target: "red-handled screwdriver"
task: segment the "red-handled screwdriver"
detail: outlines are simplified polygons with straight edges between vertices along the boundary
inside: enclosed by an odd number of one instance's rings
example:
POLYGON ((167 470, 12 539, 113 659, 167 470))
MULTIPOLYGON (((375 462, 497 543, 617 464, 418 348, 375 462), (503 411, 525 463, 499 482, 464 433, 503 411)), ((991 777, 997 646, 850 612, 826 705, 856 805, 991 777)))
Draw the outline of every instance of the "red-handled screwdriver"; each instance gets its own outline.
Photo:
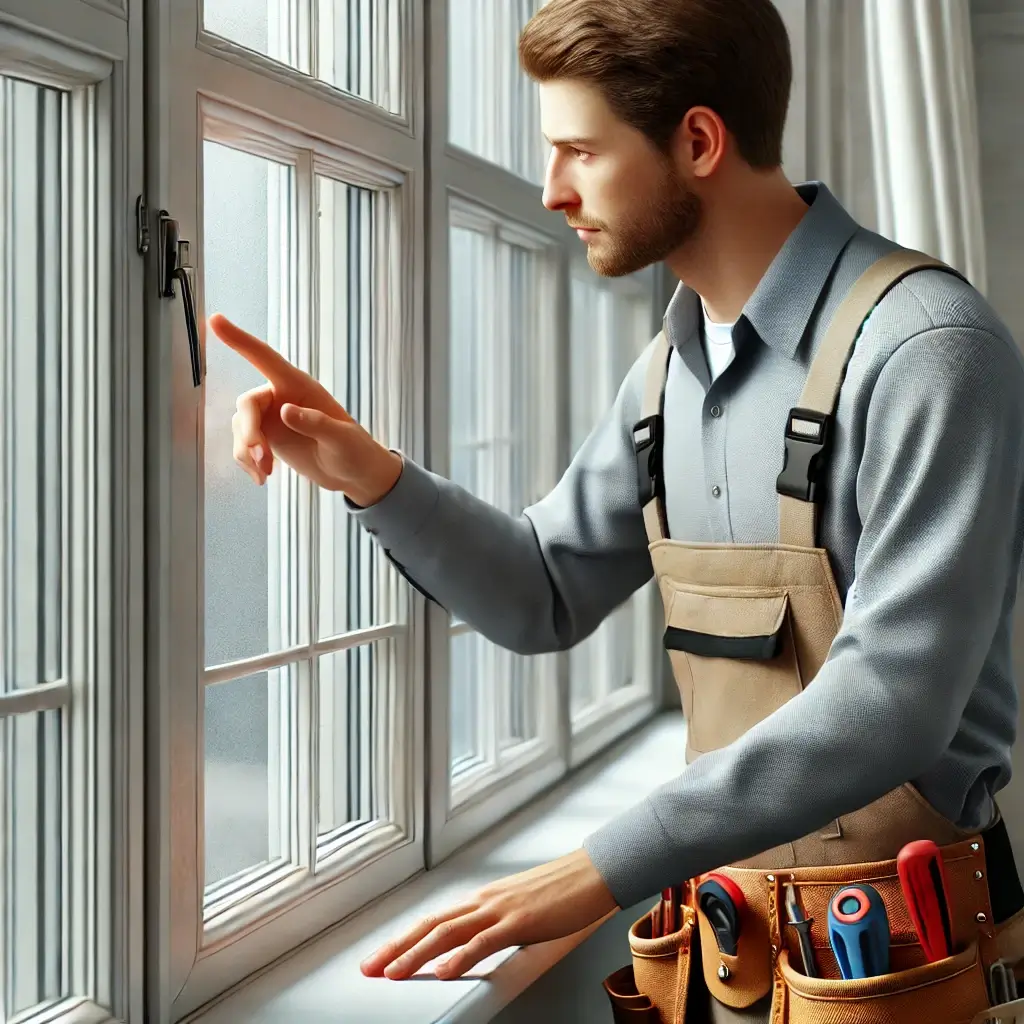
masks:
POLYGON ((952 940, 948 892, 942 858, 938 845, 929 840, 918 840, 906 844, 897 855, 897 868, 904 899, 928 961, 933 962, 952 955, 952 940))

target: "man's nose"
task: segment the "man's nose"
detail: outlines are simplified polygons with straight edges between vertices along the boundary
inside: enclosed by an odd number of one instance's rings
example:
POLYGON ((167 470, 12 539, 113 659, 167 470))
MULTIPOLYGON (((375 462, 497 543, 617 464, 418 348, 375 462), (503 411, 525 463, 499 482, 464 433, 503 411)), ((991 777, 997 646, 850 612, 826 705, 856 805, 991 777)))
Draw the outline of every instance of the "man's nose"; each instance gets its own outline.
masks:
POLYGON ((547 165, 542 201, 544 206, 551 211, 556 211, 580 205, 580 198, 559 166, 556 157, 553 153, 547 165))

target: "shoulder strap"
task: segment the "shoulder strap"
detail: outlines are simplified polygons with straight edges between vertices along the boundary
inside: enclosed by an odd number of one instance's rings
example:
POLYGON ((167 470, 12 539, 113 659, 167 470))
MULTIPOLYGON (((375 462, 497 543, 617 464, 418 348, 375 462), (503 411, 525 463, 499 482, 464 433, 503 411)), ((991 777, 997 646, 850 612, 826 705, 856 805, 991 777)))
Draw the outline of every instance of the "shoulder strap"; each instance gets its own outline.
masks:
POLYGON ((785 433, 785 461, 777 482, 779 497, 779 540, 780 544, 815 547, 818 512, 823 496, 821 482, 831 440, 833 418, 839 392, 853 348, 869 315, 889 290, 910 273, 923 269, 940 269, 962 277, 960 273, 941 261, 917 251, 902 249, 889 254, 875 262, 856 282, 835 312, 823 341, 811 364, 798 405, 790 410, 785 433))
MULTIPOLYGON (((776 484, 779 497, 779 543, 810 548, 816 545, 817 512, 823 498, 821 479, 830 444, 835 407, 850 355, 868 316, 888 291, 909 274, 922 269, 939 269, 963 278, 961 273, 939 260, 914 250, 901 249, 879 259, 858 279, 835 312, 824 339, 811 364, 798 405, 790 410, 785 433, 785 462, 776 484)), ((663 410, 671 348, 663 331, 656 337, 646 372, 640 419, 632 429, 637 468, 638 496, 650 544, 668 537, 662 469, 664 433, 663 410)))
POLYGON ((672 351, 662 330, 655 340, 647 370, 641 408, 641 418, 633 427, 633 441, 637 470, 638 499, 642 509, 649 544, 668 537, 667 518, 665 508, 662 467, 664 428, 663 407, 669 360, 672 351))

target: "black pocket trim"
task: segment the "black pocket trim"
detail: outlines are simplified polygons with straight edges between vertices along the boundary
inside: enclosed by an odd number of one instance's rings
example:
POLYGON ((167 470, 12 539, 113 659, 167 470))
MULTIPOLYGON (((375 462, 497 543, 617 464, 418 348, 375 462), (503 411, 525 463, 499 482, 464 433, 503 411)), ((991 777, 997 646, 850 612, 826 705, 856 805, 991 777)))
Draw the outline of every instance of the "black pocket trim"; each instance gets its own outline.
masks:
POLYGON ((727 637, 699 632, 669 625, 665 631, 663 642, 667 650, 680 651, 700 656, 749 660, 770 660, 779 653, 780 647, 781 629, 772 634, 746 637, 727 637))

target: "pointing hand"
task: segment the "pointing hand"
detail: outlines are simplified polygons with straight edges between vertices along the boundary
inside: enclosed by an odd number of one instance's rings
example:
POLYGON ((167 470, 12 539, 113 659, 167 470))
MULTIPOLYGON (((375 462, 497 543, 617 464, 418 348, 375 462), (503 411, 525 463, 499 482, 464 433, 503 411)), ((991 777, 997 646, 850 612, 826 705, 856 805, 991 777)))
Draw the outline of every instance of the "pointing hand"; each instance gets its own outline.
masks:
POLYGON ((267 378, 267 383, 240 395, 232 422, 235 461, 261 486, 273 470, 275 457, 323 488, 342 491, 356 504, 365 507, 378 502, 394 485, 402 471, 402 457, 386 448, 361 427, 319 382, 289 362, 269 345, 238 327, 221 314, 214 314, 208 322, 213 333, 267 378))

